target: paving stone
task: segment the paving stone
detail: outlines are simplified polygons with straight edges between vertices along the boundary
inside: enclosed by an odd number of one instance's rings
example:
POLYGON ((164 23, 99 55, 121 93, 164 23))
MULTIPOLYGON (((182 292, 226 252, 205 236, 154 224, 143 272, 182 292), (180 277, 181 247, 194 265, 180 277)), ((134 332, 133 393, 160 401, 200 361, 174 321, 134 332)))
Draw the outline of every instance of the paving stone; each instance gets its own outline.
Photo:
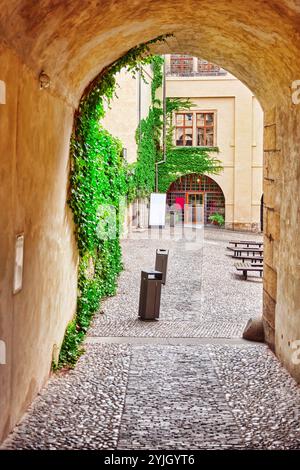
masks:
POLYGON ((112 449, 116 447, 120 422, 125 396, 130 360, 130 346, 112 344, 108 345, 87 345, 86 354, 81 357, 75 369, 66 373, 54 374, 40 395, 34 402, 20 424, 4 443, 3 448, 8 449, 50 449, 54 446, 58 449, 112 449))
POLYGON ((234 440, 240 441, 238 447, 242 447, 234 417, 229 406, 224 399, 223 391, 218 382, 218 377, 214 371, 207 349, 202 347, 162 346, 140 346, 134 348, 126 399, 118 445, 118 449, 169 449, 230 448, 234 447, 234 440))
MULTIPOLYGON (((250 317, 262 315, 262 280, 254 277, 245 282, 235 272, 232 258, 225 253, 229 238, 240 239, 241 233, 229 233, 223 230, 206 229, 204 241, 200 236, 196 242, 188 244, 181 240, 146 238, 148 232, 132 234, 132 239, 122 240, 125 271, 120 276, 117 296, 105 300, 101 308, 102 314, 96 315, 89 333, 92 336, 127 336, 190 337, 240 337, 250 317), (141 269, 155 266, 155 253, 157 248, 169 249, 167 284, 162 289, 160 316, 159 322, 142 322, 137 320, 141 269)), ((251 238, 261 240, 261 235, 251 234, 251 238)), ((168 232, 162 232, 167 239, 168 232)))
POLYGON ((283 368, 270 350, 264 345, 228 342, 224 339, 213 342, 213 338, 239 338, 249 317, 256 316, 261 307, 261 280, 245 282, 235 276, 231 261, 224 255, 227 238, 240 238, 241 234, 212 230, 207 232, 205 249, 187 250, 182 242, 173 240, 153 241, 137 240, 134 246, 131 239, 123 242, 127 270, 121 276, 118 296, 105 301, 101 307, 105 314, 98 314, 89 335, 94 336, 182 338, 208 337, 206 343, 176 344, 124 344, 95 342, 86 344, 86 351, 73 371, 53 375, 24 418, 1 448, 10 449, 191 449, 298 449, 300 445, 300 388, 283 368), (153 265, 155 246, 170 249, 168 284, 164 289, 162 304, 162 318, 159 322, 145 323, 136 319, 140 269, 146 262, 153 265))
POLYGON ((121 426, 118 448, 125 449, 243 449, 298 449, 300 444, 300 426, 295 419, 295 414, 300 416, 300 388, 280 365, 275 357, 265 346, 249 345, 228 346, 209 345, 207 346, 140 346, 134 349, 129 378, 128 389, 121 426))

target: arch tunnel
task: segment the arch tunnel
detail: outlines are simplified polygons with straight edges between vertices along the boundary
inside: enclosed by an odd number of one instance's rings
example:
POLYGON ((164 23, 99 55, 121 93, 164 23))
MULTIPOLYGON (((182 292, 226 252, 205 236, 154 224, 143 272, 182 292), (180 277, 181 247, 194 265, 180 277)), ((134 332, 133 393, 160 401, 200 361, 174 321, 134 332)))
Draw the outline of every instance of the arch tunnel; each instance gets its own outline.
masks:
POLYGON ((61 344, 66 326, 76 309, 78 255, 73 233, 72 217, 66 204, 69 172, 69 145, 74 113, 84 90, 100 71, 128 51, 131 47, 165 33, 173 33, 173 37, 152 50, 157 53, 186 53, 206 59, 224 67, 245 83, 260 100, 265 112, 264 202, 265 262, 263 314, 266 340, 293 376, 300 382, 300 367, 292 361, 292 343, 300 338, 300 258, 299 229, 300 199, 300 147, 299 106, 293 95, 296 81, 300 79, 299 41, 300 25, 300 3, 292 0, 254 0, 246 6, 238 0, 189 0, 183 3, 176 0, 87 0, 42 0, 35 2, 28 0, 1 0, 0 5, 1 54, 0 71, 0 200, 1 204, 0 253, 0 337, 6 344, 6 363, 0 370, 1 418, 0 439, 5 437, 22 415, 49 375, 53 350, 61 344), (23 289, 14 295, 12 288, 15 253, 15 236, 24 232, 25 249, 23 289), (39 77, 42 70, 50 77, 50 87, 41 89, 39 77))

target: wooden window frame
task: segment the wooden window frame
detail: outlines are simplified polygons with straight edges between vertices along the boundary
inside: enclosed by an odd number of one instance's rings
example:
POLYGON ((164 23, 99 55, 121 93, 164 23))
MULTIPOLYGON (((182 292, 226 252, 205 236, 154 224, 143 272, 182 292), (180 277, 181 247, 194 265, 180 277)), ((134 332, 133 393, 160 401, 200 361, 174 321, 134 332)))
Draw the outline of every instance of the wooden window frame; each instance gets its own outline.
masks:
MULTIPOLYGON (((184 129, 183 138, 185 143, 185 128, 192 129, 192 147, 207 148, 213 148, 217 146, 217 110, 208 110, 196 109, 198 110, 180 111, 174 113, 175 128, 174 139, 174 145, 177 147, 187 147, 184 145, 177 145, 177 129, 179 128, 184 129), (204 128, 204 141, 206 134, 206 129, 213 128, 213 146, 197 145, 198 135, 198 128, 204 128), (205 114, 203 115, 212 114, 213 116, 213 124, 208 126, 204 125, 205 126, 197 126, 197 115, 199 114, 205 114), (193 114, 193 121, 192 126, 185 126, 185 117, 183 126, 177 125, 177 115, 184 115, 187 114, 193 114)), ((206 125, 206 117, 204 122, 206 125)))
POLYGON ((175 145, 178 147, 193 147, 194 145, 194 129, 195 125, 194 121, 195 117, 193 112, 178 112, 176 113, 175 114, 175 145), (182 129, 183 131, 183 145, 177 145, 177 129, 182 129), (192 135, 192 145, 184 145, 186 140, 185 139, 185 138, 187 134, 186 129, 190 129, 189 130, 192 135), (191 114, 192 116, 192 125, 187 126, 186 123, 186 117, 184 116, 191 114), (183 125, 177 125, 177 116, 182 114, 183 118, 183 125))
POLYGON ((197 111, 196 113, 195 111, 196 130, 195 134, 196 142, 196 146, 199 147, 204 147, 211 148, 216 146, 215 141, 215 112, 211 111, 197 111), (213 143, 211 146, 205 145, 198 145, 197 140, 198 142, 198 129, 203 129, 204 131, 203 137, 204 141, 205 143, 206 141, 206 137, 208 128, 213 130, 213 143), (198 115, 202 115, 200 114, 204 115, 204 125, 198 125, 198 121, 197 119, 198 115), (213 118, 212 124, 208 125, 207 126, 206 116, 210 114, 214 117, 213 118))

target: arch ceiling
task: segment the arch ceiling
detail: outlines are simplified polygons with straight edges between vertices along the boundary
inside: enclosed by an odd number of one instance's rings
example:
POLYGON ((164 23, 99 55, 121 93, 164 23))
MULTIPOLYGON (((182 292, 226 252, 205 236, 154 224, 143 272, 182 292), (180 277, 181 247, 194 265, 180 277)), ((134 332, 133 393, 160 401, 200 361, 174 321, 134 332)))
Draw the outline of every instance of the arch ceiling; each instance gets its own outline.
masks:
POLYGON ((253 0, 249 2, 232 0, 136 0, 0 0, 0 34, 37 76, 42 69, 49 74, 54 88, 76 103, 87 85, 104 67, 122 55, 131 47, 164 33, 174 32, 175 37, 169 40, 167 44, 159 48, 159 52, 180 52, 203 57, 223 66, 246 84, 258 97, 264 105, 271 105, 273 98, 280 100, 286 98, 292 80, 300 78, 300 67, 297 46, 299 42, 300 18, 300 0, 253 0))

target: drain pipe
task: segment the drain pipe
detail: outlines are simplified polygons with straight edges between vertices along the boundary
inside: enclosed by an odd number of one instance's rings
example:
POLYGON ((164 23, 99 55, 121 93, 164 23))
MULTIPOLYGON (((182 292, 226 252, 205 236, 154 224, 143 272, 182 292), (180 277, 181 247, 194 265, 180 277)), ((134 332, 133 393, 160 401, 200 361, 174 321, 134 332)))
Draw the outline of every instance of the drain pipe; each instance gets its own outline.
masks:
POLYGON ((163 155, 163 159, 160 161, 155 163, 155 192, 158 192, 158 165, 162 164, 166 162, 166 62, 164 57, 163 70, 163 134, 162 139, 163 155))
MULTIPOLYGON (((139 146, 140 148, 141 140, 141 123, 142 117, 141 104, 142 84, 142 67, 140 64, 139 68, 138 83, 138 112, 139 132, 139 146)), ((140 202, 138 197, 136 204, 137 204, 137 228, 140 228, 140 212, 139 214, 140 208, 140 202)))

